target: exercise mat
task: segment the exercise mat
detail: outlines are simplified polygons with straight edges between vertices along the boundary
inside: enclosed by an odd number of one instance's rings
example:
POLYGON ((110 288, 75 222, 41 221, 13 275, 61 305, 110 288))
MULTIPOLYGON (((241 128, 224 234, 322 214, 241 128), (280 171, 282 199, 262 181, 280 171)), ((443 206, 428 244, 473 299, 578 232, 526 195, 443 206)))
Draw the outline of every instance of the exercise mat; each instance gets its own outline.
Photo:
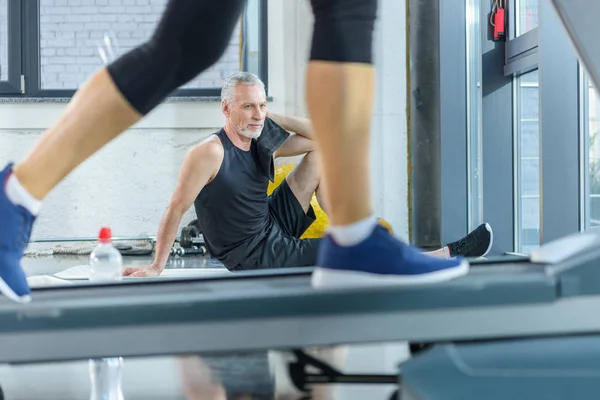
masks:
MULTIPOLYGON (((54 243, 33 243, 29 245, 25 252, 25 256, 30 257, 36 257, 56 255, 89 255, 97 245, 97 241, 82 241, 78 242, 61 242, 60 244, 54 243)), ((120 251, 122 255, 150 255, 154 249, 154 244, 152 240, 138 240, 134 241, 124 241, 114 242, 113 245, 120 251)))

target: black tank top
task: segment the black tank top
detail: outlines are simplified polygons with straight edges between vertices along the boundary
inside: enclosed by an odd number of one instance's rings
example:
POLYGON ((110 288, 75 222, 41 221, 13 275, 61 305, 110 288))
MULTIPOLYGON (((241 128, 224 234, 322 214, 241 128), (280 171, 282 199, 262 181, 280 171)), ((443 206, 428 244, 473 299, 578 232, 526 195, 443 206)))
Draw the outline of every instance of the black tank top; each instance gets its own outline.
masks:
POLYGON ((220 140, 224 149, 223 161, 215 178, 201 190, 194 203, 199 225, 209 252, 226 266, 231 267, 235 266, 245 259, 250 250, 257 245, 266 234, 271 223, 268 206, 267 191, 269 180, 269 174, 261 165, 256 140, 252 140, 250 151, 245 151, 237 147, 232 143, 223 129, 215 134, 220 140))

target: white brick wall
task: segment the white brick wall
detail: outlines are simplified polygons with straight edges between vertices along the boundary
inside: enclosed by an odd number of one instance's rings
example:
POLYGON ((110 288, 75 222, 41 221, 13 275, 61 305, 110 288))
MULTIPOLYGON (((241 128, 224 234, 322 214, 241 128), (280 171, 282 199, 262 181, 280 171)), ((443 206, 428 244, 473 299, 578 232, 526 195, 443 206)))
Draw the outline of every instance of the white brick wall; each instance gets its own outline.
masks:
POLYGON ((8 9, 7 0, 0 0, 0 81, 7 80, 8 76, 7 72, 8 70, 8 31, 7 33, 8 26, 8 22, 7 13, 8 9))
MULTIPOLYGON (((130 129, 85 162, 56 187, 45 199, 42 211, 32 233, 32 237, 50 237, 95 236, 102 225, 109 225, 117 235, 156 235, 162 217, 175 187, 180 166, 188 149, 217 130, 211 129, 130 129)), ((3 167, 7 161, 20 161, 40 137, 40 131, 0 130, 0 159, 3 167)), ((182 221, 182 226, 196 217, 191 208, 182 221)))
MULTIPOLYGON (((107 38, 117 45, 116 56, 124 53, 150 37, 154 30, 168 0, 40 0, 40 22, 41 84, 43 89, 75 89, 103 64, 99 49, 107 47, 103 42, 107 38)), ((221 86, 225 77, 240 69, 239 47, 239 24, 233 35, 228 49, 219 62, 187 84, 185 88, 217 88, 221 86)), ((202 51, 200 44, 198 51, 202 51)))

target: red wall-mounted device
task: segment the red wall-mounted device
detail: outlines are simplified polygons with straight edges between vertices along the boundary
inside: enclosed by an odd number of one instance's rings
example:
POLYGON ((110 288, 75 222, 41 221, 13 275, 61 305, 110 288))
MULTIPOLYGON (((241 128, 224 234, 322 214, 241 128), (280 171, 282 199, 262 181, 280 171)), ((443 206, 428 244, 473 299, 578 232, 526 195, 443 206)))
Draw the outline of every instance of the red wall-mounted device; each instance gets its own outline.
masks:
POLYGON ((502 7, 496 10, 496 11, 493 17, 494 26, 493 39, 495 41, 500 41, 505 40, 506 33, 505 24, 506 26, 505 11, 502 7))

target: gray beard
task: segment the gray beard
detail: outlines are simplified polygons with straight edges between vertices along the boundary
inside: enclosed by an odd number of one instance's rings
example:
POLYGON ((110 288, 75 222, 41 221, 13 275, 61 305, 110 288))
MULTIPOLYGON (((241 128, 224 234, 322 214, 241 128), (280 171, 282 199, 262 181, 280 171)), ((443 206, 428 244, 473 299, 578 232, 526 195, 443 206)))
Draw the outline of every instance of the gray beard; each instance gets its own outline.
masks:
POLYGON ((258 131, 254 131, 243 129, 245 130, 241 130, 240 133, 241 135, 247 138, 254 139, 258 139, 260 136, 262 132, 262 129, 258 131))

